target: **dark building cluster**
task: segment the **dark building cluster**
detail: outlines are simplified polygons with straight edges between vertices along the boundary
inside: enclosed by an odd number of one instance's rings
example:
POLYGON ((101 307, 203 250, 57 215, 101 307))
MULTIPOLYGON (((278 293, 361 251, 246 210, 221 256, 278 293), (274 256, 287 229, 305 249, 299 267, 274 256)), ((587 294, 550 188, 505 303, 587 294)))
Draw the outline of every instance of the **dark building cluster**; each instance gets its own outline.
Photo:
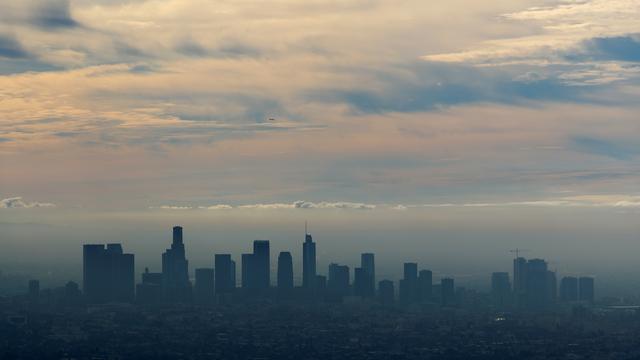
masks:
POLYGON ((74 281, 56 289, 41 289, 38 279, 28 281, 25 295, 0 299, 0 358, 49 359, 325 359, 599 359, 603 358, 632 359, 640 357, 640 329, 635 325, 640 319, 640 305, 596 302, 594 277, 564 277, 559 281, 544 259, 526 259, 517 255, 513 262, 513 274, 498 271, 491 275, 491 291, 485 293, 458 287, 452 277, 441 277, 434 281, 434 273, 414 262, 403 263, 403 277, 398 281, 376 278, 376 262, 374 253, 363 253, 357 268, 331 262, 325 275, 319 274, 316 264, 316 243, 307 231, 302 246, 302 284, 294 284, 293 258, 290 252, 284 251, 275 256, 275 278, 271 279, 272 259, 269 240, 254 240, 252 252, 240 255, 240 277, 236 273, 237 265, 231 254, 212 254, 211 267, 196 268, 190 273, 181 226, 175 226, 170 247, 162 253, 162 271, 143 270, 139 284, 135 284, 134 255, 125 253, 120 244, 84 245, 82 290, 74 281))
MULTIPOLYGON (((388 279, 376 281, 375 254, 363 253, 358 267, 352 269, 344 264, 330 263, 326 276, 318 274, 316 264, 316 244, 306 229, 302 252, 302 285, 294 286, 293 258, 290 252, 285 251, 278 254, 275 282, 271 278, 271 253, 269 240, 254 240, 252 252, 240 255, 240 278, 236 276, 237 266, 231 254, 213 254, 212 267, 195 269, 192 283, 185 251, 182 227, 176 225, 173 229, 173 240, 170 247, 162 255, 162 272, 154 273, 145 268, 140 283, 134 286, 134 255, 124 253, 121 244, 95 245, 84 245, 83 279, 84 300, 89 303, 135 302, 139 304, 190 303, 207 305, 268 299, 290 301, 320 301, 333 302, 356 301, 374 301, 387 306, 413 306, 419 304, 440 307, 460 306, 467 291, 456 287, 454 278, 444 277, 434 284, 433 273, 430 269, 419 269, 418 263, 408 262, 403 264, 403 277, 396 283, 388 279)), ((594 277, 563 277, 558 285, 555 272, 550 270, 544 259, 526 259, 517 255, 513 262, 513 285, 509 272, 492 273, 490 302, 496 309, 540 311, 551 309, 559 303, 575 303, 592 304, 595 300, 594 277)))

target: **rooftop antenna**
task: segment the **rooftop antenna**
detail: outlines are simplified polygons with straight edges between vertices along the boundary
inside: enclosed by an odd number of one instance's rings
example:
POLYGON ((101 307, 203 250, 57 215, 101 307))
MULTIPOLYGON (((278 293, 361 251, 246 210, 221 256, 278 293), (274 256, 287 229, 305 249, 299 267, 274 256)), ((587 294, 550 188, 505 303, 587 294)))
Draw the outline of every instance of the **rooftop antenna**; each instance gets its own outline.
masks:
POLYGON ((307 231, 308 227, 306 219, 305 222, 305 235, 308 235, 308 229, 307 231))

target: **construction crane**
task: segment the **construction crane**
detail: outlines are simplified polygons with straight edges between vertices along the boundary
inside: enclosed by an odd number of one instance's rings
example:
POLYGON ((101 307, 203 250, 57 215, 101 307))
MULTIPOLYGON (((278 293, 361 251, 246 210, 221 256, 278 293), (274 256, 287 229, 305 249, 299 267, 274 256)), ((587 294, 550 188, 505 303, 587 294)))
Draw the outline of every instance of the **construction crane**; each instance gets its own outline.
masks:
POLYGON ((524 249, 515 248, 517 249, 512 249, 508 251, 511 253, 515 253, 515 257, 516 259, 519 258, 519 254, 522 252, 528 252, 532 250, 524 249))

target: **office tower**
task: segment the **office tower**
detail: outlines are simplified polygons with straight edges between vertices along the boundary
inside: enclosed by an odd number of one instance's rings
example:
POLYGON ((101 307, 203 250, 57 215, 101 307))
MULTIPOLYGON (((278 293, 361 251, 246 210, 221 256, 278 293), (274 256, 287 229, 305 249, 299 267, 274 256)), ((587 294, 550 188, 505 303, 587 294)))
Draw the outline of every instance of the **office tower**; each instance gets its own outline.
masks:
POLYGON ((546 307, 550 303, 549 292, 549 278, 547 264, 543 259, 531 259, 527 261, 526 268, 526 286, 525 291, 526 297, 526 305, 531 309, 541 309, 546 307))
POLYGON ((256 286, 254 277, 256 272, 254 262, 253 264, 254 254, 251 253, 247 254, 241 254, 241 286, 244 291, 249 292, 253 292, 256 286))
POLYGON ((277 286, 279 293, 286 293, 290 292, 293 288, 293 268, 292 257, 290 252, 280 252, 278 257, 277 272, 277 286))
POLYGON ((327 283, 327 289, 331 295, 335 299, 340 299, 344 296, 349 295, 350 284, 350 280, 349 267, 345 265, 341 265, 334 263, 329 264, 329 275, 327 283))
POLYGON ((214 258, 215 270, 214 278, 215 276, 215 293, 219 295, 231 293, 235 288, 235 262, 231 258, 231 254, 215 254, 214 258))
POLYGON ((132 302, 134 299, 135 284, 134 271, 134 254, 124 254, 120 244, 97 245, 88 244, 83 246, 83 287, 87 301, 91 303, 118 302, 132 302))
POLYGON ((558 289, 557 282, 556 273, 553 271, 547 271, 547 299, 548 303, 552 304, 556 302, 557 300, 557 287, 558 289))
POLYGON ((509 277, 509 273, 505 272, 493 272, 491 280, 491 293, 493 301, 496 306, 500 308, 504 307, 510 304, 511 300, 511 285, 509 277))
POLYGON ((254 271, 255 287, 262 292, 266 291, 270 286, 270 246, 268 240, 255 240, 253 243, 253 256, 251 261, 253 264, 254 271))
POLYGON ((591 303, 593 303, 595 299, 595 294, 594 277, 581 277, 578 279, 579 287, 579 300, 591 303))
POLYGON ((162 297, 162 273, 151 273, 148 268, 145 268, 145 271, 142 275, 142 279, 141 283, 136 286, 136 301, 141 304, 154 304, 159 303, 162 297))
POLYGON ((572 302, 578 300, 578 278, 569 276, 562 278, 560 284, 560 300, 566 302, 572 302))
POLYGON ((312 237, 307 231, 305 223, 305 240, 303 244, 303 287, 308 289, 314 287, 314 282, 316 278, 316 245, 313 241, 312 237))
POLYGON ((197 304, 213 304, 215 297, 215 288, 214 286, 215 282, 214 273, 215 275, 214 269, 210 268, 199 268, 195 270, 195 285, 194 298, 197 304))
POLYGON ((171 302, 176 301, 180 302, 189 301, 191 297, 191 284, 189 280, 188 266, 188 262, 185 256, 185 249, 183 241, 183 228, 176 225, 173 229, 173 240, 170 248, 165 251, 162 255, 163 291, 166 300, 171 302))
POLYGON ((442 306, 452 306, 455 302, 455 296, 454 279, 450 278, 442 278, 441 281, 441 296, 442 306))
POLYGON ((369 278, 368 273, 363 268, 359 267, 354 269, 354 274, 353 293, 355 296, 364 297, 367 295, 367 290, 369 278))
POLYGON ((527 260, 521 257, 517 257, 517 258, 513 260, 513 284, 514 300, 518 306, 524 306, 525 302, 526 285, 527 273, 527 260))
POLYGON ((404 279, 406 280, 413 281, 417 281, 418 272, 417 267, 417 263, 404 263, 404 279))
POLYGON ((407 304, 412 303, 418 301, 418 278, 417 263, 404 263, 404 275, 403 279, 399 283, 399 299, 402 304, 407 304))
POLYGON ((364 271, 366 275, 366 282, 363 289, 363 297, 375 297, 375 286, 376 282, 375 273, 375 257, 373 253, 362 253, 361 256, 361 267, 364 271))
POLYGON ((37 302, 39 300, 40 288, 40 284, 38 280, 29 280, 28 285, 28 296, 29 300, 33 302, 37 302))
POLYGON ((433 280, 432 271, 428 270, 420 270, 418 277, 418 296, 420 301, 427 302, 431 301, 432 296, 432 292, 433 280))
POLYGON ((378 285, 379 299, 382 304, 388 306, 393 304, 395 296, 394 289, 394 285, 393 281, 389 280, 381 280, 378 285))

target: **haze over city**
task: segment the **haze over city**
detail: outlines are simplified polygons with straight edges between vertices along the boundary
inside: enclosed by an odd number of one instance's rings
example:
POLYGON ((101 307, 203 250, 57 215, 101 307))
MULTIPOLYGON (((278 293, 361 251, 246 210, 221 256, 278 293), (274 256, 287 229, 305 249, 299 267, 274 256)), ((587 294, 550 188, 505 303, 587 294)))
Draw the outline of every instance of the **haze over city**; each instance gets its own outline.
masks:
MULTIPOLYGON (((424 311, 479 308, 502 320, 504 311, 530 311, 524 278, 516 279, 518 257, 529 259, 522 265, 549 275, 545 287, 559 290, 564 277, 596 287, 586 299, 567 299, 551 291, 543 310, 580 317, 610 311, 612 306, 640 306, 640 282, 637 273, 640 244, 640 0, 454 0, 230 1, 182 0, 3 0, 0 6, 0 300, 13 304, 39 304, 28 311, 50 313, 73 308, 76 315, 96 305, 124 300, 143 314, 149 301, 140 299, 129 277, 138 284, 162 286, 160 303, 174 308, 164 250, 184 240, 185 288, 197 283, 195 269, 214 269, 214 254, 230 254, 238 264, 237 287, 242 290, 241 262, 256 239, 270 240, 268 273, 276 280, 279 252, 290 252, 296 305, 336 295, 303 285, 303 240, 313 233, 318 277, 328 276, 331 263, 351 266, 354 287, 340 296, 380 301, 378 281, 393 281, 401 305, 420 303, 424 311), (135 255, 135 263, 126 264, 126 297, 97 296, 84 288, 90 262, 84 245, 112 244, 103 256, 135 255), (426 296, 403 302, 399 282, 407 277, 406 262, 432 272, 435 288, 441 279, 455 279, 456 302, 426 296), (376 254, 372 294, 358 292, 355 275, 367 273, 362 255, 376 254), (496 294, 508 282, 509 304, 495 304, 496 294), (28 291, 50 289, 56 296, 21 298, 28 291), (179 241, 171 229, 181 225, 179 241)), ((245 293, 231 301, 218 295, 206 305, 230 306, 241 314, 245 293)))

